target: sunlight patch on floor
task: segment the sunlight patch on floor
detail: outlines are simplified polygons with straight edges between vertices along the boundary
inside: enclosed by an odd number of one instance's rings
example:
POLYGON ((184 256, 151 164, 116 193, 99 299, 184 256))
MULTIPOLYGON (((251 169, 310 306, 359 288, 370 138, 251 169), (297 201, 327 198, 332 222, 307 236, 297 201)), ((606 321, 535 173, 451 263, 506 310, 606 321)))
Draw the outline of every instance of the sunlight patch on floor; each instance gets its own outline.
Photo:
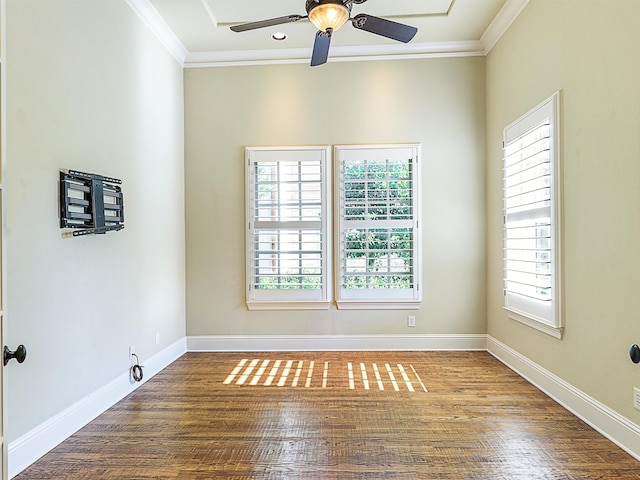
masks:
POLYGON ((222 383, 226 385, 252 386, 304 388, 319 387, 324 389, 331 388, 346 388, 351 390, 406 391, 414 393, 419 391, 429 392, 413 365, 406 367, 402 364, 378 363, 331 362, 325 361, 316 368, 316 362, 307 360, 251 359, 241 359, 222 383))

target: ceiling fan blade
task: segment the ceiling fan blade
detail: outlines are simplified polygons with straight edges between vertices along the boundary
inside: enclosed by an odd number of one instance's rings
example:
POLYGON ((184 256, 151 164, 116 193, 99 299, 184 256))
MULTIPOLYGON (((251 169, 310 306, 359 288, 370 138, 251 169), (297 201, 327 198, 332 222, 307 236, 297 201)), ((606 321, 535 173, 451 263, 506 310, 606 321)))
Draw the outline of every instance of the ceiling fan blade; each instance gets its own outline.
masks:
POLYGON ((321 65, 326 63, 328 59, 328 55, 330 47, 332 32, 330 31, 324 32, 318 31, 315 39, 311 61, 311 66, 316 66, 321 65))
POLYGON ((351 20, 354 27, 363 30, 395 40, 405 43, 411 41, 417 32, 417 28, 385 19, 365 14, 358 14, 351 20))
POLYGON ((295 22, 308 17, 294 14, 260 21, 237 25, 230 27, 232 31, 237 32, 242 32, 256 29, 278 25, 288 23, 295 22))

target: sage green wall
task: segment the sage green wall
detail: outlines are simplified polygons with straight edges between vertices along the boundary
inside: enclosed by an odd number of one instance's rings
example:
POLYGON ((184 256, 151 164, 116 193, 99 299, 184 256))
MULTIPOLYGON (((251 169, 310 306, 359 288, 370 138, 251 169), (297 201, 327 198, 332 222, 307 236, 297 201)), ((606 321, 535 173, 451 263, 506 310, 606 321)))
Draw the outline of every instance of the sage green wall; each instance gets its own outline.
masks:
POLYGON ((123 0, 7 0, 6 85, 7 168, 6 179, 7 283, 8 345, 26 344, 29 358, 22 366, 14 362, 7 367, 8 435, 9 443, 129 371, 128 346, 135 344, 142 361, 185 336, 183 137, 183 71, 123 0), (64 167, 122 178, 125 197, 126 228, 119 232, 79 238, 62 238, 58 222, 58 172, 64 167), (155 333, 160 332, 160 345, 155 345, 155 333))
POLYGON ((312 69, 307 65, 285 65, 185 70, 185 98, 187 278, 187 333, 193 335, 455 334, 486 333, 485 250, 485 58, 458 58, 393 61, 334 63, 312 69), (248 311, 245 304, 245 237, 244 146, 394 143, 419 141, 422 145, 423 201, 424 302, 421 309, 410 313, 417 316, 417 328, 406 327, 408 311, 313 311, 279 312, 248 311))
POLYGON ((488 333, 607 406, 640 425, 640 413, 632 407, 633 385, 640 386, 640 369, 629 361, 628 346, 640 340, 640 143, 640 3, 636 0, 532 0, 489 55, 487 61, 487 95, 488 285, 488 333), (502 128, 557 90, 562 90, 563 193, 565 336, 559 341, 508 319, 502 309, 502 211, 501 152, 502 128))

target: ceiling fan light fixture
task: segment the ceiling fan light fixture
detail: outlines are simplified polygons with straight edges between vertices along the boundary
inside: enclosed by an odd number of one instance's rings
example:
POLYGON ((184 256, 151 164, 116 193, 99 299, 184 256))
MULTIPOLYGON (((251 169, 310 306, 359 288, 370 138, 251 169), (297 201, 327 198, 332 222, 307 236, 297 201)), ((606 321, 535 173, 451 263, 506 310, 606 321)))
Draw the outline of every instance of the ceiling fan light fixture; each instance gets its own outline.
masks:
POLYGON ((318 4, 308 11, 308 15, 309 21, 321 31, 325 32, 329 29, 336 31, 344 25, 350 19, 350 9, 345 6, 340 0, 318 4))
MULTIPOLYGON (((311 57, 311 67, 327 63, 332 34, 344 25, 347 21, 351 21, 354 28, 405 43, 411 41, 419 30, 415 27, 367 14, 359 14, 351 19, 351 12, 353 4, 362 4, 368 0, 306 0, 305 7, 308 16, 293 14, 231 26, 231 30, 235 32, 242 32, 300 21, 307 18, 318 30, 316 34, 311 57)), ((275 34, 273 39, 279 39, 275 34)))

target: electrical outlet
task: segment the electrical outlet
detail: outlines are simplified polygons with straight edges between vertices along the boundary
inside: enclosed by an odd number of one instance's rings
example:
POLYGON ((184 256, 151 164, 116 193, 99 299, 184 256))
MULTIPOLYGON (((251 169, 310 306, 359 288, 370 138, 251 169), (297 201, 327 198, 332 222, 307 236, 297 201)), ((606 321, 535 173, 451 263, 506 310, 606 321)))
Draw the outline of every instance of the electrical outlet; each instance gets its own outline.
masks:
POLYGON ((640 388, 636 387, 634 387, 634 407, 639 410, 640 410, 640 388))
POLYGON ((156 346, 157 345, 161 344, 160 343, 160 332, 156 332, 155 339, 156 346))
POLYGON ((408 316, 407 319, 407 326, 410 327, 415 327, 416 325, 416 317, 414 316, 408 316))
POLYGON ((136 354, 135 347, 134 345, 130 346, 129 347, 129 359, 131 360, 133 355, 135 355, 136 354))

